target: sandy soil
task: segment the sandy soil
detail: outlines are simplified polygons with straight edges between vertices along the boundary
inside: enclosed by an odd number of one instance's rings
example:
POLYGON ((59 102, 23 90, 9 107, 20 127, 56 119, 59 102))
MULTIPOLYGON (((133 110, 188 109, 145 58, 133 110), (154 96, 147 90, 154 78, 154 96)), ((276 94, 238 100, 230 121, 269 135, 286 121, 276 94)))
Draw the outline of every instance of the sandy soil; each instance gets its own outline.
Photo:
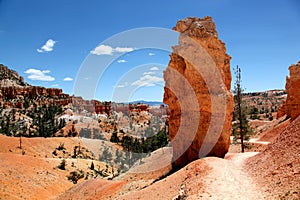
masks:
POLYGON ((68 152, 73 153, 73 150, 74 146, 79 145, 84 146, 78 138, 66 138, 62 137, 52 138, 43 138, 39 137, 33 138, 26 138, 22 137, 22 149, 19 148, 19 141, 20 141, 19 137, 8 137, 1 134, 0 135, 0 151, 1 153, 5 153, 22 154, 22 151, 24 151, 25 155, 29 156, 45 158, 50 158, 54 157, 52 153, 60 144, 64 144, 64 146, 68 152))
POLYGON ((59 194, 63 192, 73 186, 71 182, 66 179, 66 172, 61 170, 56 170, 52 169, 55 168, 59 162, 51 162, 42 158, 37 158, 29 156, 25 156, 13 154, 0 153, 0 178, 0 199, 7 199, 5 200, 14 199, 53 199, 59 194))
MULTIPOLYGON (((259 154, 255 156, 247 161, 247 165, 249 166, 249 171, 259 185, 267 196, 266 199, 300 199, 300 117, 292 122, 277 136, 275 140, 268 145, 266 149, 259 154)), ((273 132, 273 134, 276 133, 276 127, 273 132)))
POLYGON ((63 199, 73 200, 77 199, 80 200, 87 199, 85 200, 100 199, 98 200, 107 199, 111 199, 112 196, 118 191, 120 187, 125 184, 125 182, 119 181, 111 181, 99 179, 92 179, 76 186, 72 188, 59 197, 58 200, 65 200, 63 199))
MULTIPOLYGON (((74 184, 70 181, 67 178, 71 171, 81 170, 85 172, 91 172, 90 168, 92 160, 87 159, 73 159, 68 155, 73 153, 73 147, 80 144, 83 148, 84 146, 78 138, 22 138, 22 149, 19 148, 19 138, 8 137, 0 134, 0 199, 6 200, 15 199, 54 199, 62 193, 74 186, 74 184), (63 142, 66 154, 64 154, 58 150, 59 155, 55 156, 51 153, 63 142), (66 163, 66 170, 61 170, 56 167, 61 163, 63 157, 65 157, 66 163)), ((96 169, 105 169, 105 164, 97 161, 93 161, 96 169)), ((80 179, 78 183, 82 182, 85 179, 80 179)))

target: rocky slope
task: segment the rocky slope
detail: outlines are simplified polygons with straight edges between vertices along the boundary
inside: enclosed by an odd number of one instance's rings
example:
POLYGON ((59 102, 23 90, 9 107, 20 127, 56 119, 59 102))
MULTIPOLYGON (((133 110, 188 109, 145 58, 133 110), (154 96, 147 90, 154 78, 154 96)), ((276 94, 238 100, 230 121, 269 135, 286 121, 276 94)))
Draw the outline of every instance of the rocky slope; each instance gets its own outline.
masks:
POLYGON ((299 158, 300 146, 300 117, 298 117, 283 130, 279 134, 273 142, 269 144, 267 148, 263 152, 248 160, 249 170, 255 178, 255 179, 260 185, 260 186, 268 196, 268 199, 300 199, 300 162, 299 158))
POLYGON ((76 138, 22 138, 22 148, 20 148, 20 140, 16 137, 8 137, 0 134, 0 199, 12 200, 19 199, 55 199, 59 195, 75 185, 68 178, 73 171, 85 175, 79 179, 77 183, 81 183, 85 179, 92 179, 96 177, 101 177, 100 173, 94 171, 107 171, 108 176, 112 174, 112 167, 107 168, 105 163, 95 160, 93 155, 80 139, 76 138), (58 167, 62 162, 63 158, 66 161, 65 170, 59 169, 58 167), (76 158, 73 156, 75 147, 77 147, 76 158), (95 170, 89 169, 93 161, 95 170))
POLYGON ((80 184, 60 196, 60 200, 67 199, 100 199, 119 199, 117 200, 138 199, 148 200, 157 199, 191 199, 246 199, 248 200, 263 199, 264 195, 258 186, 247 172, 245 161, 257 153, 247 153, 243 154, 229 154, 223 159, 211 157, 204 158, 191 162, 187 166, 176 172, 145 187, 140 187, 143 183, 147 182, 147 177, 138 181, 133 176, 130 180, 105 182, 102 180, 90 180, 80 184))
POLYGON ((0 87, 4 86, 22 86, 29 85, 24 82, 24 78, 20 76, 19 75, 16 71, 10 69, 2 64, 0 64, 0 87))
POLYGON ((278 117, 280 117, 284 115, 286 115, 292 119, 293 120, 297 118, 300 114, 300 86, 300 60, 298 63, 289 67, 290 75, 291 76, 286 78, 286 86, 287 98, 285 102, 284 100, 282 107, 279 108, 278 113, 278 117))
POLYGON ((169 135, 173 145, 174 166, 182 166, 205 155, 223 157, 227 153, 230 143, 231 125, 233 106, 233 98, 230 89, 231 80, 230 63, 230 57, 226 52, 225 44, 219 40, 215 25, 211 17, 206 17, 202 19, 189 17, 183 20, 178 21, 174 29, 180 33, 179 44, 173 48, 173 52, 168 66, 164 73, 165 84, 164 103, 168 104, 170 110, 169 125, 170 126, 169 135), (222 128, 217 126, 221 124, 222 128))

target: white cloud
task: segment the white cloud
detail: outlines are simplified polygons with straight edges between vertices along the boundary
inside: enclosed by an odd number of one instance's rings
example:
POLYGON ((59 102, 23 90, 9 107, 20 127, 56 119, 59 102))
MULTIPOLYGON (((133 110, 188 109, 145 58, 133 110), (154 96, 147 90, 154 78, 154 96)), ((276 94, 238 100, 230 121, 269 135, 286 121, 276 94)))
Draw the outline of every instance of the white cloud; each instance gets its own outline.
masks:
POLYGON ((55 79, 55 78, 49 75, 45 75, 48 73, 50 73, 50 71, 48 70, 41 70, 43 71, 36 69, 31 69, 33 68, 26 70, 25 73, 28 74, 28 79, 32 80, 43 81, 54 81, 55 79))
POLYGON ((106 45, 102 45, 98 46, 93 50, 89 52, 95 55, 113 55, 113 53, 123 53, 130 52, 134 50, 134 48, 126 47, 118 47, 114 48, 110 46, 106 45))
POLYGON ((50 39, 48 40, 47 40, 45 44, 39 49, 37 49, 37 52, 41 53, 44 52, 49 52, 53 51, 53 48, 56 42, 57 41, 55 41, 51 39, 50 39))
POLYGON ((148 53, 149 56, 154 56, 156 54, 152 53, 148 53))
POLYGON ((135 49, 128 47, 117 47, 113 50, 116 52, 124 53, 133 51, 135 49))
POLYGON ((149 69, 152 71, 158 71, 160 69, 157 67, 153 67, 149 69))
POLYGON ((121 60, 116 61, 119 63, 126 63, 127 61, 123 59, 121 60))
POLYGON ((156 73, 153 71, 149 71, 151 72, 144 72, 143 75, 152 75, 156 73))
POLYGON ((69 77, 66 77, 62 80, 65 81, 73 81, 73 78, 69 77))
POLYGON ((123 83, 125 84, 120 84, 115 87, 117 88, 123 88, 127 86, 128 86, 128 82, 123 83))
POLYGON ((131 84, 133 86, 154 86, 158 83, 159 83, 163 82, 163 78, 155 76, 147 75, 144 76, 140 78, 140 79, 136 81, 131 84))
POLYGON ((91 51, 92 54, 99 55, 112 55, 113 51, 113 48, 109 46, 105 45, 99 45, 101 46, 97 46, 93 51, 91 51))
POLYGON ((53 84, 52 87, 58 87, 60 85, 58 84, 53 84))
POLYGON ((42 73, 47 74, 45 73, 50 73, 50 70, 42 70, 42 73))

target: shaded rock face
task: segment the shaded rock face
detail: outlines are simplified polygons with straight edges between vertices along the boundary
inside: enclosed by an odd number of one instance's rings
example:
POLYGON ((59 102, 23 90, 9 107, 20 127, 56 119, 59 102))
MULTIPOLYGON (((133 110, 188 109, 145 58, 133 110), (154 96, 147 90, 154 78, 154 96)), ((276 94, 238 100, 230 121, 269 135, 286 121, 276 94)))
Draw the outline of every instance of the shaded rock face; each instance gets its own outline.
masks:
POLYGON ((287 98, 285 102, 284 100, 282 105, 279 109, 277 114, 277 118, 287 115, 289 117, 293 120, 297 118, 300 114, 300 60, 298 63, 289 67, 290 75, 291 76, 286 78, 286 86, 287 98))
POLYGON ((233 107, 233 97, 230 91, 231 83, 230 60, 231 58, 226 52, 225 44, 219 40, 215 25, 211 17, 206 17, 202 19, 198 18, 188 18, 178 21, 174 30, 180 33, 179 44, 173 48, 173 52, 170 56, 171 59, 167 68, 164 73, 165 84, 164 103, 168 104, 170 111, 170 115, 168 120, 169 128, 169 137, 172 143, 173 149, 173 167, 181 167, 200 157, 211 156, 224 157, 228 150, 230 144, 231 126, 233 107))

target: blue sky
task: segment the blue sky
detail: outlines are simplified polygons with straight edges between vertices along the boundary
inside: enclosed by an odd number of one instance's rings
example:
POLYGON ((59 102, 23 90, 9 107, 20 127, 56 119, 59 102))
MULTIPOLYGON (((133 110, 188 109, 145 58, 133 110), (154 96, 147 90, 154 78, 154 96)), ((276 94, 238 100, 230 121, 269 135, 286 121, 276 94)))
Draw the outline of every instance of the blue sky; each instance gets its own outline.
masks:
MULTIPOLYGON (((296 0, 281 0, 277 1, 265 0, 171 0, 154 0, 150 1, 138 0, 129 0, 125 1, 117 0, 104 1, 54 0, 45 1, 31 0, 24 1, 18 0, 0 0, 0 62, 19 72, 29 84, 62 88, 65 93, 89 92, 90 96, 83 93, 83 96, 96 98, 102 100, 123 100, 116 97, 116 93, 122 93, 121 89, 130 86, 132 91, 128 98, 132 100, 162 100, 163 94, 163 87, 162 72, 168 63, 170 52, 166 49, 150 48, 138 49, 134 44, 138 43, 137 36, 132 45, 118 39, 119 33, 133 29, 147 27, 156 27, 171 29, 178 20, 191 16, 203 17, 212 16, 216 24, 219 36, 226 44, 228 53, 232 56, 231 64, 232 68, 238 64, 242 69, 243 85, 247 91, 261 91, 269 89, 284 88, 286 75, 288 75, 288 66, 300 60, 300 2, 296 0), (95 68, 89 71, 90 75, 99 76, 100 71, 94 74, 94 70, 105 67, 101 63, 111 60, 99 78, 90 83, 90 77, 86 76, 82 70, 92 62, 95 68), (114 42, 110 43, 110 38, 115 38, 114 42), (89 86, 92 82, 96 86, 89 86), (78 90, 78 85, 83 88, 78 90)), ((172 38, 166 38, 167 41, 174 42, 172 38)))

